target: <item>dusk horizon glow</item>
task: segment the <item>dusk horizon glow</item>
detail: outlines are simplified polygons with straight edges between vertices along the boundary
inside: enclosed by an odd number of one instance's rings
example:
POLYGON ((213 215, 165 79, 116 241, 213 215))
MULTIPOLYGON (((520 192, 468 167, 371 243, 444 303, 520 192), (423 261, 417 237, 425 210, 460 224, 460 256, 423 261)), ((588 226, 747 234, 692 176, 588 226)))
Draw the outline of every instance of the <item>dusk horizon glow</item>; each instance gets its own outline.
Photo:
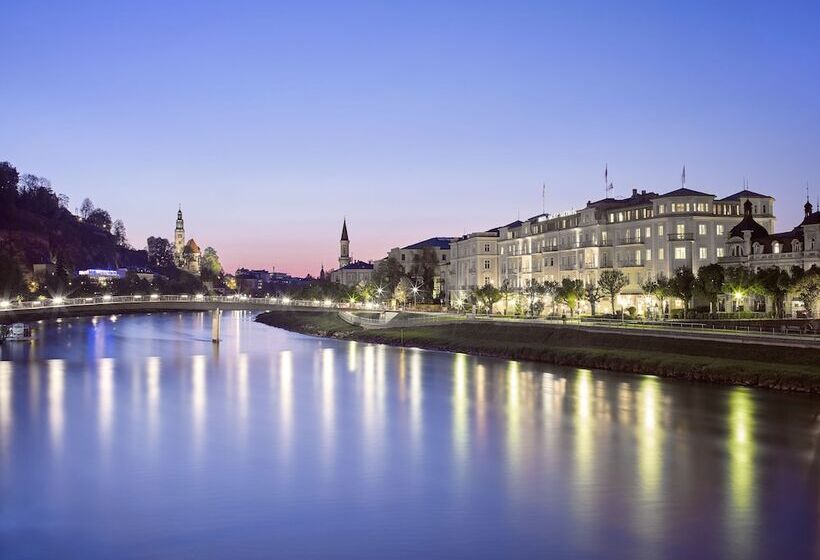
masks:
POLYGON ((662 193, 680 187, 681 166, 686 165, 687 186, 723 197, 747 187, 776 197, 777 231, 789 230, 800 222, 808 188, 813 205, 820 191, 818 124, 820 120, 820 41, 813 29, 820 9, 815 2, 791 8, 756 3, 731 6, 591 3, 549 6, 538 3, 423 4, 308 3, 295 6, 141 3, 128 5, 87 2, 80 5, 7 5, 0 45, 9 78, 0 89, 0 161, 9 161, 21 172, 47 177, 75 209, 86 196, 126 224, 130 244, 141 249, 149 235, 172 238, 177 208, 182 206, 187 236, 216 249, 226 270, 262 268, 302 275, 336 267, 342 219, 347 218, 353 259, 382 259, 390 248, 437 236, 456 236, 539 214, 542 184, 547 184, 546 212, 566 212, 605 196, 603 172, 606 164, 618 198, 635 188, 662 193))

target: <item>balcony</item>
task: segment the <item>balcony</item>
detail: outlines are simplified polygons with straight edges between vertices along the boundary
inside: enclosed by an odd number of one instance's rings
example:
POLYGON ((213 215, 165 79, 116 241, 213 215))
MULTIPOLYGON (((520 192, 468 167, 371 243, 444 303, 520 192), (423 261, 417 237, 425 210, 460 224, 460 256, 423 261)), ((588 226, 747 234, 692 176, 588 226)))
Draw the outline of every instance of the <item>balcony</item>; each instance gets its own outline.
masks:
POLYGON ((644 262, 640 260, 632 259, 622 261, 617 265, 622 268, 639 267, 644 267, 644 262))
POLYGON ((579 268, 578 267, 577 263, 561 263, 559 269, 563 271, 572 270, 576 270, 579 268))
POLYGON ((669 241, 694 241, 694 233, 671 233, 666 236, 669 241))
POLYGON ((621 246, 630 245, 643 245, 644 243, 643 239, 639 237, 626 237, 618 239, 617 245, 621 246))

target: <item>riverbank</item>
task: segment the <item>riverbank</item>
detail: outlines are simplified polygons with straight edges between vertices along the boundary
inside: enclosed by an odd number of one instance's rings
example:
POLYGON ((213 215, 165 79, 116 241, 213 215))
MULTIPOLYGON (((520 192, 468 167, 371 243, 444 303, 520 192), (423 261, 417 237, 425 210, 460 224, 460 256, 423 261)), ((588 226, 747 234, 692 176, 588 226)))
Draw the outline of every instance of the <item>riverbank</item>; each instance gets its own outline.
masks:
POLYGON ((820 366, 817 349, 784 347, 726 341, 707 341, 654 336, 650 333, 632 334, 593 332, 579 326, 545 325, 475 322, 467 321, 449 324, 397 329, 365 330, 342 321, 334 311, 271 311, 260 314, 255 320, 265 324, 304 334, 367 342, 540 362, 570 366, 654 375, 696 381, 815 393, 820 394, 820 366))

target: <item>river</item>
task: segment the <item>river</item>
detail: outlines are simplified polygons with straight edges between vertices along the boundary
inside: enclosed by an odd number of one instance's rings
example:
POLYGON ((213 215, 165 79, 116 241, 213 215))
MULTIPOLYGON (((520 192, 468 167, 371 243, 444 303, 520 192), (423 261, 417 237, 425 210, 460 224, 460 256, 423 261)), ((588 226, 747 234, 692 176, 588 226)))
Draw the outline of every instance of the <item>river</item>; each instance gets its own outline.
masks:
POLYGON ((163 558, 818 558, 819 399, 813 396, 714 385, 308 337, 257 324, 249 312, 225 313, 221 345, 210 343, 210 317, 200 312, 69 319, 41 323, 36 341, 3 344, 0 373, 0 558, 163 558))

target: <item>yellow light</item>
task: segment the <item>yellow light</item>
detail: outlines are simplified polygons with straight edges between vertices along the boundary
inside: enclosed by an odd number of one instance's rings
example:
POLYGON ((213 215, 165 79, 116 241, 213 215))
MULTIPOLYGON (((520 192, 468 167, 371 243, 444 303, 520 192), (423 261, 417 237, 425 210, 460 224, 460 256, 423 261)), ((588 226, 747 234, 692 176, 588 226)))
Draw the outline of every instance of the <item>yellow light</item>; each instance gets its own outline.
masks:
POLYGON ((198 300, 200 300, 204 299, 204 295, 202 294, 196 294, 195 298, 198 300))
POLYGON ((329 307, 330 306, 332 305, 332 301, 329 299, 325 299, 324 301, 324 305, 329 307))
POLYGON ((9 307, 10 306, 10 302, 5 300, 4 301, 0 301, 0 307, 5 308, 9 307))
POLYGON ((59 296, 52 299, 54 305, 62 305, 64 301, 64 298, 59 296))
POLYGON ((103 296, 103 301, 111 301, 112 297, 112 296, 107 294, 103 296))
POLYGON ((157 294, 151 294, 150 299, 153 300, 157 300, 159 297, 159 295, 157 294))
POLYGON ((283 297, 285 298, 282 298, 282 303, 286 305, 291 303, 291 299, 287 297, 283 297))

